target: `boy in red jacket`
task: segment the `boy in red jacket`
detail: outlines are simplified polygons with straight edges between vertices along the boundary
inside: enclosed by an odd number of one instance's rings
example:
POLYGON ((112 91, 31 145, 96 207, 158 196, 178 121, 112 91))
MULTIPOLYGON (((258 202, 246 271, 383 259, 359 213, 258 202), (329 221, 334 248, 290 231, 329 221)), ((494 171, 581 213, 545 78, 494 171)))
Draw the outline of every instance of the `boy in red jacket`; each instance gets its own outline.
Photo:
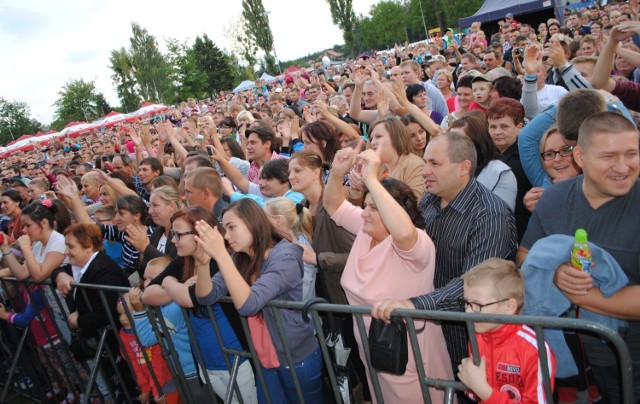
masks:
POLYGON ((156 344, 146 348, 140 346, 137 341, 129 320, 124 308, 124 303, 128 306, 129 314, 133 315, 134 309, 129 301, 129 294, 125 294, 122 299, 119 300, 117 308, 119 315, 119 319, 122 325, 120 332, 120 337, 124 345, 126 352, 122 353, 123 357, 131 363, 141 392, 139 399, 141 403, 150 403, 151 394, 152 392, 156 404, 167 404, 176 403, 178 398, 169 368, 163 357, 160 345, 156 344), (147 357, 150 363, 159 385, 163 390, 164 395, 161 395, 156 384, 153 379, 149 368, 146 362, 142 349, 146 350, 147 357))
MULTIPOLYGON (((529 326, 512 324, 476 323, 476 333, 481 359, 480 365, 474 365, 472 358, 465 358, 459 366, 458 378, 471 390, 470 396, 484 403, 546 403, 542 375, 539 369, 538 350, 535 333, 529 326)), ((492 258, 481 263, 462 275, 464 286, 464 297, 462 301, 467 312, 489 314, 520 315, 524 302, 524 282, 520 272, 513 262, 496 258, 492 258)), ((555 374, 555 359, 546 342, 544 348, 548 359, 551 388, 553 389, 555 374)))

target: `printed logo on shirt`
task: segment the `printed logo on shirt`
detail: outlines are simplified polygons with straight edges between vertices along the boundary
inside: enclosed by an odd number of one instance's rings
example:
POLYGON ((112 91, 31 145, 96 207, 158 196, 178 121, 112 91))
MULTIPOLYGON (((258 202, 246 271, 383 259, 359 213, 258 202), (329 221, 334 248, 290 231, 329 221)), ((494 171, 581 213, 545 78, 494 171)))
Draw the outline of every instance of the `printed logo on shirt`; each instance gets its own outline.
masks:
POLYGON ((517 365, 507 364, 500 362, 497 365, 497 369, 499 372, 514 373, 519 374, 520 372, 520 366, 517 365))
POLYGON ((516 402, 520 402, 522 398, 521 395, 520 391, 515 387, 511 385, 503 385, 500 389, 501 392, 505 392, 509 395, 510 399, 516 402))

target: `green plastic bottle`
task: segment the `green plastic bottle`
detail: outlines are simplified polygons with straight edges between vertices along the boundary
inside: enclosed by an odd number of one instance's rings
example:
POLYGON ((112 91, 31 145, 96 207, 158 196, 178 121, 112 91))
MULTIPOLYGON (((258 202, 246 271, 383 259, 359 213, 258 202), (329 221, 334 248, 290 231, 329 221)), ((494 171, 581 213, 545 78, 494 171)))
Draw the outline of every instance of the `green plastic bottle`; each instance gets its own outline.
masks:
POLYGON ((592 260, 592 254, 588 242, 587 233, 584 229, 580 228, 576 230, 575 235, 574 243, 571 254, 570 262, 572 267, 590 273, 590 269, 592 260))

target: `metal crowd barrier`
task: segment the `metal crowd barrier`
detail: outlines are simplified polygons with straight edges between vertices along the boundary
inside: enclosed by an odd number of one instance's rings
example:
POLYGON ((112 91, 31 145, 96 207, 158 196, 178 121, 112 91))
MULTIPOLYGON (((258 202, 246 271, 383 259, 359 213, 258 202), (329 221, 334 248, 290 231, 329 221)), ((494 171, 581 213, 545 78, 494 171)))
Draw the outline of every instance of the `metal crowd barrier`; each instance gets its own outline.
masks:
MULTIPOLYGON (((62 377, 41 371, 43 366, 51 367, 52 363, 43 363, 34 356, 34 347, 28 343, 29 326, 21 330, 4 323, 0 325, 0 358, 11 363, 5 377, 0 377, 1 394, 0 403, 12 402, 18 396, 36 402, 48 402, 47 389, 53 384, 72 386, 80 380, 80 370, 90 371, 87 382, 70 391, 76 401, 86 403, 96 397, 103 402, 96 385, 100 367, 108 363, 115 372, 114 383, 107 383, 111 397, 116 397, 115 393, 119 388, 125 394, 119 401, 134 402, 135 397, 123 386, 125 378, 134 375, 130 362, 126 361, 130 375, 122 375, 124 369, 118 367, 119 353, 112 351, 107 342, 109 333, 116 335, 120 352, 125 352, 124 344, 118 335, 119 321, 107 311, 110 325, 100 331, 100 336, 92 367, 88 368, 86 362, 72 367, 70 372, 65 367, 60 357, 55 358, 62 371, 62 377), (17 380, 23 380, 25 374, 34 382, 34 388, 24 390, 17 380)), ((459 312, 398 310, 394 313, 405 320, 414 357, 421 358, 414 320, 444 321, 465 323, 467 329, 474 362, 479 365, 478 343, 475 334, 475 322, 511 324, 526 324, 535 329, 538 347, 544 344, 544 328, 569 329, 594 333, 611 342, 618 355, 624 404, 633 403, 632 364, 628 350, 622 338, 615 331, 596 323, 579 319, 474 314, 459 312)), ((264 310, 274 311, 279 335, 283 342, 286 357, 300 403, 304 400, 279 313, 283 309, 296 310, 314 323, 333 399, 337 403, 343 403, 329 348, 325 342, 326 336, 322 326, 323 318, 327 313, 345 313, 353 316, 363 344, 372 387, 377 402, 384 403, 377 372, 371 365, 367 334, 363 317, 371 314, 368 307, 329 304, 325 302, 303 302, 271 301, 264 310)), ((256 378, 256 387, 266 391, 265 382, 250 335, 246 317, 241 317, 242 326, 248 343, 248 351, 238 351, 223 346, 223 338, 211 307, 208 307, 208 315, 217 340, 212 342, 221 345, 227 368, 231 376, 225 398, 219 398, 214 392, 186 309, 181 309, 187 326, 195 360, 202 371, 200 375, 208 389, 212 402, 230 402, 232 397, 243 403, 236 380, 241 358, 248 358, 252 363, 256 378)), ((169 331, 159 308, 147 307, 147 316, 160 344, 162 354, 168 365, 182 403, 194 403, 179 362, 178 354, 169 336, 169 331)), ((429 387, 445 391, 445 403, 452 403, 457 392, 466 390, 465 385, 454 380, 432 379, 426 373, 421 360, 416 360, 421 389, 425 403, 431 403, 429 387)), ((17 282, 12 278, 0 278, 0 285, 6 305, 23 308, 25 304, 19 293, 11 293, 11 286, 27 285, 31 282, 17 282)), ((96 285, 74 284, 86 300, 88 291, 97 291, 105 308, 107 304, 104 292, 116 292, 121 297, 128 292, 127 288, 96 285)), ((553 402, 546 349, 539 349, 539 359, 544 385, 544 393, 548 402, 553 402)), ((153 382, 162 395, 162 389, 154 372, 145 349, 141 349, 153 382)), ((70 357, 68 341, 63 338, 59 341, 47 332, 49 346, 61 344, 70 357)), ((135 332, 133 315, 124 304, 126 314, 135 332)), ((54 292, 58 305, 63 307, 63 318, 70 314, 54 292)), ((65 334, 58 324, 54 324, 58 337, 65 334)), ((56 314, 47 304, 48 313, 54 318, 56 314)), ((230 298, 224 298, 221 304, 232 304, 230 298)), ((54 287, 49 282, 43 286, 54 291, 54 287)), ((352 347, 352 354, 358 355, 357 347, 352 347)), ((139 336, 135 331, 136 340, 141 346, 139 336)), ((39 314, 36 319, 43 320, 39 314)))

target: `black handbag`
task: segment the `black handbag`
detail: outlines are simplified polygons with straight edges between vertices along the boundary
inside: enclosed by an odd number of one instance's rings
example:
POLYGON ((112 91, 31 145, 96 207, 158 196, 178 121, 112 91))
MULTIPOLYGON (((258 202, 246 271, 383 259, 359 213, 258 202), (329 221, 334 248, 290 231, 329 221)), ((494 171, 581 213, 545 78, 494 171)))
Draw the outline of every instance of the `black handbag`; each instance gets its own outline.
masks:
POLYGON ((369 343, 371 364, 377 371, 400 375, 405 373, 408 360, 408 355, 407 332, 406 325, 402 318, 392 317, 390 323, 386 323, 382 320, 372 319, 369 330, 369 343))
POLYGON ((96 338, 92 337, 86 337, 79 331, 72 333, 70 346, 70 350, 72 354, 74 359, 79 362, 94 358, 97 350, 97 343, 96 338))

